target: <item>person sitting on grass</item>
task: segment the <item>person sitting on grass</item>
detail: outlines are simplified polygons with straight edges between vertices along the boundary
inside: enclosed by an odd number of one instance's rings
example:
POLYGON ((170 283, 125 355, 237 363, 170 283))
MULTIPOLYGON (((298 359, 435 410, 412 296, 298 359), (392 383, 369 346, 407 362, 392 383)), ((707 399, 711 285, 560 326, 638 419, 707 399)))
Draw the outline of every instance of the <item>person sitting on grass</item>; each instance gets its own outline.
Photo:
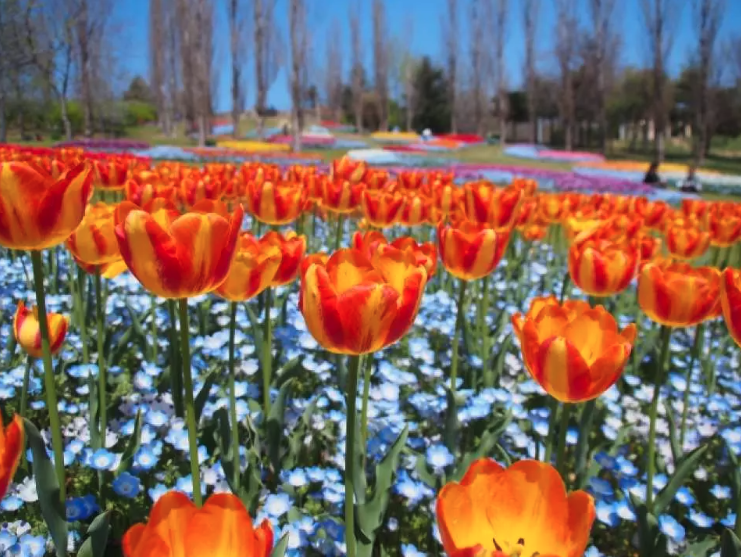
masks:
POLYGON ((664 183, 658 174, 659 163, 655 161, 651 163, 651 164, 643 179, 643 183, 657 187, 664 187, 664 183))

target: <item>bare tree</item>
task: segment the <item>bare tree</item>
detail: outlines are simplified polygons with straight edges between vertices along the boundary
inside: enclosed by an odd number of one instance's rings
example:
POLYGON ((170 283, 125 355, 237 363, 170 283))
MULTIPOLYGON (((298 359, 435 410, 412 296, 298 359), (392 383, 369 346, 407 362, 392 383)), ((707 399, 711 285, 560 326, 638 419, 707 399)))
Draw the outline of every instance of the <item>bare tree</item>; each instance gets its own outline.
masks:
POLYGON ((417 61, 408 51, 402 63, 402 71, 404 83, 404 93, 406 101, 406 131, 412 131, 413 127, 413 122, 417 101, 417 94, 415 85, 417 69, 417 61))
POLYGON ((164 134, 171 135, 172 127, 172 114, 170 108, 170 98, 168 94, 168 68, 167 64, 168 48, 168 36, 166 26, 166 14, 162 0, 150 0, 149 27, 150 83, 158 113, 159 124, 164 134))
POLYGON ((445 46, 447 54, 447 74, 449 90, 449 100, 451 111, 451 133, 457 133, 456 106, 457 71, 459 31, 458 27, 458 4, 457 0, 448 0, 447 5, 448 9, 446 14, 442 15, 441 25, 444 35, 445 46))
POLYGON ((496 77, 496 112, 499 124, 499 133, 502 146, 506 145, 507 135, 508 97, 506 78, 506 69, 504 55, 504 50, 507 27, 508 0, 495 0, 492 29, 494 34, 494 74, 496 77))
POLYGON ((289 22, 291 49, 291 71, 290 86, 292 101, 291 124, 294 151, 301 151, 301 136, 303 116, 302 111, 302 96, 304 81, 301 74, 305 66, 305 58, 307 45, 306 14, 306 8, 303 0, 290 0, 289 15, 289 22))
POLYGON ((364 73, 362 57, 362 41, 360 25, 360 17, 361 5, 360 0, 357 0, 350 4, 349 15, 349 23, 351 39, 351 55, 352 59, 351 64, 351 83, 354 115, 355 119, 355 125, 358 132, 362 132, 363 126, 362 118, 363 110, 363 83, 364 73))
POLYGON ((537 28, 540 10, 541 0, 523 0, 523 12, 525 36, 525 69, 529 124, 529 142, 532 144, 536 143, 537 137, 537 101, 536 96, 535 39, 537 35, 537 28))
POLYGON ((471 56, 472 88, 474 119, 476 123, 476 129, 478 134, 482 136, 484 132, 483 97, 483 88, 482 77, 484 73, 486 65, 486 56, 484 50, 484 24, 482 20, 483 10, 482 9, 481 0, 471 0, 470 20, 471 36, 470 54, 471 56))
POLYGON ((641 4, 649 42, 649 50, 653 63, 653 85, 652 89, 654 122, 655 128, 655 156, 657 161, 662 161, 664 157, 664 139, 667 115, 667 109, 665 99, 665 85, 666 81, 665 70, 673 45, 674 32, 684 4, 684 0, 642 0, 641 4))
POLYGON ((329 27, 326 44, 327 48, 326 57, 325 86, 326 102, 334 120, 338 121, 340 117, 340 113, 342 102, 342 51, 339 39, 341 35, 341 28, 339 20, 333 19, 331 26, 329 27))
POLYGON ((589 7, 591 16, 594 39, 592 47, 592 53, 596 80, 595 87, 599 128, 600 126, 600 146, 603 153, 607 153, 608 141, 608 134, 607 109, 606 66, 608 62, 608 49, 612 46, 617 44, 613 37, 614 33, 612 25, 616 19, 614 16, 615 0, 589 0, 589 7))
POLYGON ((267 92, 277 76, 280 66, 280 39, 274 16, 276 0, 254 0, 254 37, 256 90, 256 103, 255 108, 258 118, 258 132, 261 137, 264 129, 264 115, 267 108, 267 92))
POLYGON ((556 22, 556 45, 555 50, 559 65, 561 86, 559 109, 564 132, 564 142, 566 150, 573 150, 573 136, 575 121, 574 91, 572 70, 577 52, 577 39, 578 24, 575 13, 576 0, 556 0, 557 17, 556 22))
POLYGON ((179 32, 177 28, 177 19, 175 7, 177 0, 163 0, 164 22, 165 40, 163 44, 166 53, 165 60, 167 91, 166 110, 170 115, 170 119, 172 123, 171 127, 169 131, 169 135, 174 136, 176 132, 174 124, 177 115, 177 111, 179 96, 179 87, 181 83, 179 68, 179 47, 178 42, 179 32))
POLYGON ((374 74, 375 88, 378 99, 380 123, 378 127, 382 130, 388 130, 388 58, 386 34, 385 9, 382 0, 373 0, 373 40, 374 74))
POLYGON ((239 127, 240 115, 244 109, 245 97, 244 91, 242 85, 242 77, 243 59, 245 47, 243 39, 244 29, 244 20, 240 15, 244 8, 243 3, 239 0, 227 0, 230 37, 231 71, 232 115, 233 137, 235 138, 239 137, 239 127))
POLYGON ((694 21, 696 21, 699 41, 698 46, 698 70, 699 76, 697 108, 695 117, 697 133, 695 143, 695 164, 702 165, 709 148, 708 133, 709 121, 708 114, 710 102, 710 79, 715 67, 715 45, 725 6, 725 0, 693 0, 694 21))

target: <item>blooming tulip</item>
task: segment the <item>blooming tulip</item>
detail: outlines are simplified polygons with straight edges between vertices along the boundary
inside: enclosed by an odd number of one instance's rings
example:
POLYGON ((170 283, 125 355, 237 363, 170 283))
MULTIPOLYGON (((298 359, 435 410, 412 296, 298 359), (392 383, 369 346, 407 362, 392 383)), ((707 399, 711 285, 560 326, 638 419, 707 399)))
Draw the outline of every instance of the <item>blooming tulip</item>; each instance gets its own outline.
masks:
POLYGON ((673 257, 688 260, 699 257, 704 254, 710 244, 711 237, 709 233, 699 228, 696 221, 679 218, 672 221, 667 224, 666 235, 666 244, 667 248, 673 257))
POLYGON ((638 301, 643 311, 655 322, 672 327, 686 327, 698 324, 710 317, 717 315, 717 306, 720 302, 719 298, 720 288, 720 273, 716 268, 708 267, 694 268, 685 263, 662 260, 656 260, 646 264, 640 272, 638 283, 638 301))
POLYGON ((258 528, 254 529, 252 521, 245 507, 237 496, 225 493, 213 494, 201 509, 197 508, 184 493, 172 491, 160 497, 151 509, 148 524, 138 523, 127 530, 122 542, 124 557, 269 557, 273 546, 273 531, 269 520, 264 520, 258 528))
POLYGON ((627 243, 618 243, 607 240, 588 240, 584 242, 575 241, 569 250, 568 261, 568 268, 572 281, 584 292, 593 296, 610 296, 622 291, 629 285, 636 273, 636 269, 639 262, 639 252, 633 244, 627 243))
POLYGON ((97 160, 93 161, 94 173, 94 185, 96 188, 110 190, 120 190, 124 188, 127 178, 130 166, 129 160, 113 158, 106 160, 97 160))
POLYGON ((129 202, 121 203, 116 213, 116 235, 123 258, 131 272, 148 291, 165 298, 185 298, 213 291, 225 280, 236 251, 238 238, 244 211, 239 206, 230 217, 223 204, 205 200, 195 205, 191 211, 171 221, 167 218, 158 219, 129 202))
POLYGON ((24 163, 0 163, 0 245, 11 249, 32 250, 40 250, 58 245, 66 240, 82 221, 87 203, 92 194, 92 170, 84 165, 78 165, 64 173, 59 179, 55 180, 49 175, 42 173, 32 166, 24 163))
POLYGON ((220 296, 231 301, 244 301, 252 298, 271 286, 280 267, 282 258, 280 248, 267 242, 263 243, 247 232, 242 232, 239 237, 235 256, 225 280, 216 288, 216 293, 220 296))
POLYGON ((357 249, 342 249, 334 253, 325 264, 318 261, 310 265, 303 276, 300 291, 299 307, 305 319, 309 332, 326 349, 335 353, 358 355, 374 352, 399 340, 411 326, 416 316, 427 279, 425 267, 419 264, 413 254, 387 245, 380 245, 370 260, 357 249))
POLYGON ((483 224, 487 224, 493 228, 508 227, 512 225, 516 219, 523 196, 523 190, 517 187, 497 188, 486 182, 467 184, 465 188, 466 215, 469 220, 483 224))
POLYGON ((636 334, 636 327, 632 323, 620 332, 614 317, 601 306, 591 307, 585 301, 567 301, 561 304, 552 296, 547 298, 534 298, 527 315, 515 314, 512 319, 514 330, 520 341, 524 362, 531 376, 553 397, 563 402, 582 402, 596 398, 616 382, 628 360, 636 334))
POLYGON ((302 184, 298 182, 292 182, 252 181, 248 183, 245 199, 247 210, 260 221, 272 225, 283 225, 294 221, 301 213, 304 207, 305 191, 302 184))
POLYGON ((403 205, 404 199, 400 194, 381 191, 364 191, 361 198, 363 211, 365 217, 371 225, 380 228, 386 228, 392 226, 398 219, 403 205))
POLYGON ((260 241, 261 244, 265 244, 276 247, 280 250, 281 258, 280 264, 271 282, 271 286, 282 286, 290 283, 296 278, 299 272, 301 262, 305 254, 306 248, 306 236, 299 236, 291 230, 284 235, 274 231, 269 231, 260 241))
POLYGON ((76 259, 87 265, 105 265, 122 259, 115 233, 114 218, 115 209, 104 203, 98 203, 89 207, 87 213, 78 227, 66 241, 66 246, 76 259))
MULTIPOLYGON (((35 358, 42 358, 42 341, 37 306, 29 310, 21 300, 18 304, 13 323, 14 333, 17 341, 27 354, 35 358)), ((50 351, 52 355, 59 351, 64 341, 68 328, 69 321, 65 316, 54 313, 48 313, 47 318, 49 337, 50 351)))
POLYGON ((460 483, 452 482, 444 486, 437 497, 436 510, 440 534, 445 552, 451 557, 480 556, 506 557, 515 556, 580 557, 584 554, 596 514, 594 499, 584 491, 576 491, 567 495, 565 485, 558 472, 548 464, 532 460, 521 460, 505 469, 492 459, 483 458, 472 462, 460 483))
POLYGON ((723 273, 721 279, 720 297, 721 301, 723 315, 730 334, 739 346, 741 346, 741 270, 726 268, 723 273))
POLYGON ((440 257, 446 269, 455 276, 464 280, 473 280, 484 277, 492 272, 503 256, 510 237, 511 230, 507 228, 494 229, 468 221, 463 221, 457 227, 445 226, 441 223, 438 227, 438 237, 440 257))
POLYGON ((16 414, 9 425, 5 428, 3 425, 2 415, 0 413, 0 500, 4 497, 13 478, 20 460, 21 455, 24 449, 24 427, 22 418, 16 414))

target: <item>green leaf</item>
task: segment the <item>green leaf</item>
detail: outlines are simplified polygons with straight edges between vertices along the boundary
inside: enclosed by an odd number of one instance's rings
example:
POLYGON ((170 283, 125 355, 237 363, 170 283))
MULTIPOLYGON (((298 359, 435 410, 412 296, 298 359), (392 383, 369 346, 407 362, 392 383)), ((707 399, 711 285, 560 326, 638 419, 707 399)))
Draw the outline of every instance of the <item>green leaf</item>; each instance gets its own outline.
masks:
POLYGON ((653 510, 657 515, 661 515, 671 502, 677 491, 684 483, 688 476, 694 472, 698 465, 700 460, 707 450, 710 445, 706 444, 688 453, 682 460, 677 463, 674 474, 672 475, 667 484, 657 495, 654 504, 653 510))
POLYGON ((425 456, 415 452, 415 470, 420 480, 433 489, 437 490, 437 483, 435 475, 430 472, 427 466, 425 456))
POLYGON ((268 453, 269 460, 275 474, 278 475, 281 469, 281 443, 284 437, 285 408, 290 396, 293 380, 288 380, 282 386, 275 401, 271 405, 266 428, 267 433, 268 453))
POLYGON ((727 528, 723 533, 721 539, 721 548, 720 557, 741 557, 741 542, 734 532, 727 528))
POLYGON ((741 500, 741 468, 738 460, 731 445, 726 440, 726 452, 728 455, 731 462, 731 481, 733 490, 732 493, 732 508, 737 509, 739 500, 741 500))
POLYGON ((513 338, 511 332, 505 336, 505 337, 501 344, 500 349, 494 357, 492 368, 492 372, 487 374, 484 378, 485 386, 488 387, 493 387, 496 382, 496 378, 501 377, 504 369, 505 359, 511 345, 513 338))
MULTIPOLYGON (((672 454, 675 462, 679 462, 683 454, 683 450, 679 445, 678 440, 676 423, 674 419, 674 412, 669 402, 665 400, 665 411, 669 425, 669 438, 672 454)), ((686 388, 690 388, 688 384, 686 388)))
POLYGON ((66 509, 60 498, 60 488, 53 464, 47 453, 43 440, 37 428, 28 420, 24 418, 24 428, 26 437, 33 455, 32 467, 42 516, 46 523, 55 546, 57 557, 67 557, 67 532, 66 509))
POLYGON ((653 514, 649 513, 645 504, 641 503, 636 506, 636 499, 632 495, 631 497, 638 520, 639 553, 641 557, 665 557, 667 553, 667 537, 660 531, 657 519, 653 514))
POLYGON ((132 322, 132 326, 136 334, 141 337, 146 338, 147 334, 144 330, 138 317, 136 313, 131 306, 127 300, 126 302, 126 308, 130 317, 132 322))
POLYGON ((78 552, 77 557, 105 557, 108 539, 110 531, 110 512, 103 512, 94 519, 87 532, 89 536, 85 541, 78 552))
POLYGON ((218 374, 213 370, 207 377, 201 389, 195 397, 194 406, 194 412, 196 423, 200 421, 201 416, 211 390, 218 376, 218 374))
POLYGON ((592 399, 584 404, 582 410, 580 419, 578 440, 576 448, 576 460, 577 486, 580 490, 586 481, 587 476, 585 473, 587 469, 587 457, 589 453, 589 438, 591 433, 594 415, 596 410, 596 399, 592 399))
POLYGON ((133 462, 135 456, 141 445, 141 435, 142 421, 141 410, 139 410, 136 415, 133 434, 129 439, 125 448, 119 465, 116 471, 116 476, 118 476, 129 468, 133 462))
POLYGON ((717 540, 714 538, 708 539, 694 543, 687 548, 685 555, 685 557, 707 557, 708 552, 717 546, 717 540))
POLYGON ((275 546, 272 552, 270 557, 284 557, 285 553, 287 549, 289 539, 288 534, 284 534, 275 546))
POLYGON ((453 481, 459 481, 465 474, 469 467, 474 461, 491 454, 498 443, 500 437, 509 424, 512 418, 511 412, 505 413, 507 414, 494 416, 491 424, 484 433, 481 438, 476 449, 469 452, 459 460, 451 474, 449 479, 453 481))
POLYGON ((262 354, 262 332, 261 325, 249 302, 245 302, 244 306, 247 314, 250 321, 252 332, 253 340, 255 345, 255 349, 257 354, 262 354))
POLYGON ((302 372, 302 367, 297 367, 303 358, 298 356, 286 362, 276 373, 275 380, 275 385, 279 387, 290 379, 298 375, 302 372))
POLYGON ((458 434, 459 424, 457 414, 457 403, 455 397, 455 393, 446 386, 445 385, 446 401, 446 408, 445 423, 443 435, 444 442, 449 451, 453 454, 455 454, 457 450, 458 440, 458 434))
POLYGON ((101 445, 99 429, 99 400, 97 386, 97 381, 92 373, 88 373, 87 380, 89 392, 89 425, 91 445, 94 450, 101 448, 101 445))

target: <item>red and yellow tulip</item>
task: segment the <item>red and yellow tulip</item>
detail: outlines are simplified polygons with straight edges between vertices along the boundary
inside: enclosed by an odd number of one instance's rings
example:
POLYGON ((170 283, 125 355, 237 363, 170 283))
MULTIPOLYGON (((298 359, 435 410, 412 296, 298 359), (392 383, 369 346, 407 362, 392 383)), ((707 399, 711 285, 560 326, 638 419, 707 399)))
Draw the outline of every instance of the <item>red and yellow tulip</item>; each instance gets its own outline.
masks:
POLYGON ((498 264, 504 254, 512 230, 508 228, 493 229, 487 226, 463 220, 457 227, 440 224, 438 228, 439 253, 444 266, 453 275, 464 280, 473 280, 484 277, 492 272, 498 264))
POLYGON ((278 248, 281 255, 281 262, 271 282, 271 286, 282 286, 293 282, 299 274, 300 266, 306 251, 306 237, 302 235, 298 236, 295 232, 289 231, 284 235, 275 231, 270 231, 261 238, 260 243, 278 248))
POLYGON ((24 427, 22 418, 16 414, 6 428, 3 424, 2 416, 0 413, 0 499, 3 499, 14 476, 25 446, 24 437, 24 427))
POLYGON ((517 187, 497 188, 486 182, 476 182, 467 184, 465 188, 466 216, 469 220, 482 224, 486 224, 494 228, 510 227, 514 224, 523 196, 523 190, 517 187))
POLYGON ((548 464, 532 460, 521 460, 505 469, 494 460, 485 458, 473 461, 460 483, 452 482, 444 486, 438 495, 436 505, 437 519, 444 550, 449 557, 491 556, 496 557, 526 556, 559 557, 580 557, 584 554, 596 514, 594 499, 583 490, 567 494, 564 483, 557 471, 548 464))
MULTIPOLYGON (((27 308, 24 302, 20 301, 17 307, 13 323, 13 328, 16 340, 26 353, 35 358, 42 358, 42 341, 37 307, 35 306, 31 309, 27 308)), ((47 313, 47 320, 49 335, 50 352, 53 356, 59 351, 65 339, 69 323, 67 317, 54 313, 47 313)))
POLYGON ((568 268, 572 281, 584 292, 593 296, 610 296, 620 292, 627 288, 635 275, 639 261, 639 253, 637 247, 631 243, 619 243, 607 240, 588 240, 584 242, 575 241, 569 249, 568 262, 568 268))
POLYGON ((724 319, 730 334, 737 344, 741 347, 741 270, 726 268, 723 273, 721 279, 720 297, 724 319))
POLYGON ((666 243, 667 248, 672 256, 679 259, 690 260, 699 257, 705 253, 709 246, 711 238, 710 233, 702 229, 697 221, 690 219, 677 218, 667 223, 665 235, 666 243))
POLYGON ((86 265, 92 266, 105 265, 121 260, 121 256, 115 233, 115 207, 102 203, 97 203, 90 206, 82 221, 66 242, 66 246, 76 259, 86 265))
POLYGON ((636 327, 632 323, 620 332, 613 316, 601 306, 592 307, 584 301, 567 301, 561 304, 553 296, 534 299, 526 315, 515 314, 512 319, 514 330, 520 341, 524 362, 531 376, 553 397, 563 402, 581 402, 593 399, 599 396, 617 381, 627 362, 636 336, 636 327))
POLYGON ((386 228, 391 226, 396 223, 400 215, 404 201, 403 195, 396 193, 391 193, 383 191, 367 191, 362 192, 362 207, 364 216, 371 225, 378 228, 386 228))
POLYGON ((295 221, 304 209, 305 191, 302 184, 297 182, 252 181, 247 184, 245 203, 248 212, 260 221, 272 225, 283 225, 295 221))

